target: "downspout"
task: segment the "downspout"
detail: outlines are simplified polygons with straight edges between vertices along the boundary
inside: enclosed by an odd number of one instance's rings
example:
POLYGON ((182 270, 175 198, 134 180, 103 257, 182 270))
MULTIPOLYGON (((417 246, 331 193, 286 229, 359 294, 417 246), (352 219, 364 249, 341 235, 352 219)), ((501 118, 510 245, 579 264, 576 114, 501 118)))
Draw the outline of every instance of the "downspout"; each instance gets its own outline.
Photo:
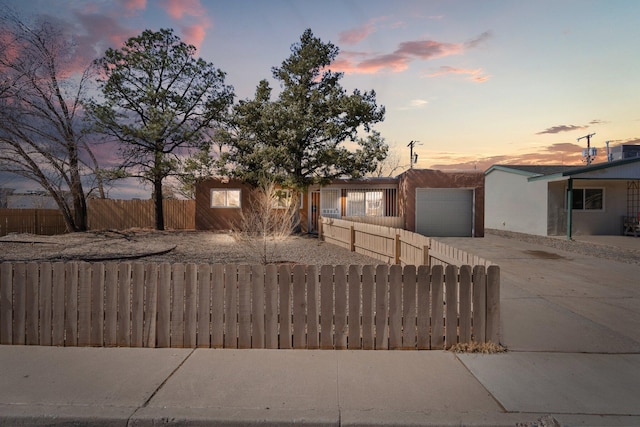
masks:
POLYGON ((572 178, 568 178, 567 211, 567 240, 572 240, 572 216, 573 194, 573 182, 572 178))

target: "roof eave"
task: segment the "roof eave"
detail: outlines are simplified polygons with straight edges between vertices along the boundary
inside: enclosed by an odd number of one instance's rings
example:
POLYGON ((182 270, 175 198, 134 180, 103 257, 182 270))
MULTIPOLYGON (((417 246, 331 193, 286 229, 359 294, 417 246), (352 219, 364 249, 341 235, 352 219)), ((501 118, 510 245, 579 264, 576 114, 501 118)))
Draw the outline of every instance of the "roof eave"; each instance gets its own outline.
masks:
POLYGON ((501 165, 493 165, 488 169, 484 172, 485 176, 494 170, 506 172, 515 174, 530 177, 536 177, 541 175, 541 174, 530 172, 524 171, 520 169, 512 168, 507 166, 501 165))

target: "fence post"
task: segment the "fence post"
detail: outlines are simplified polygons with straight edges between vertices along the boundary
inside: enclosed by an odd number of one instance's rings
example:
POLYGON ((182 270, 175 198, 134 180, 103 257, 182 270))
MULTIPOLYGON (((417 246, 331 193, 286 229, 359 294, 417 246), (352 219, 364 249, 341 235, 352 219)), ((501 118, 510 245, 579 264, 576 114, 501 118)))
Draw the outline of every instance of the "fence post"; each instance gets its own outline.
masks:
POLYGON ((429 254, 429 249, 428 245, 423 245, 423 260, 422 265, 430 265, 429 254))
POLYGON ((487 272, 487 310, 486 335, 486 339, 497 344, 500 343, 499 322, 500 324, 500 270, 498 266, 493 265, 488 267, 487 272))
POLYGON ((355 252, 355 229, 353 225, 351 225, 350 228, 350 250, 351 252, 355 252))
POLYGON ((401 252, 401 239, 399 234, 395 234, 395 264, 400 264, 401 252))

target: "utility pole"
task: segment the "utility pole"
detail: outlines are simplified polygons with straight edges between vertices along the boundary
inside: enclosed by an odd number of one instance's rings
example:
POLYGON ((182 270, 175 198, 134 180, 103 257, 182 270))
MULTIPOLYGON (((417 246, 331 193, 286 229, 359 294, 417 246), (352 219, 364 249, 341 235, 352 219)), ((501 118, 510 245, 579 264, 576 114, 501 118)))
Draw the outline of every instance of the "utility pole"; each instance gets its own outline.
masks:
POLYGON ((597 152, 598 151, 594 148, 592 149, 590 145, 590 141, 591 137, 595 135, 595 133, 593 133, 577 138, 577 142, 578 141, 585 138, 587 139, 587 149, 583 151, 583 157, 585 157, 585 162, 586 160, 587 165, 590 165, 592 160, 596 158, 597 152))
POLYGON ((415 145, 422 145, 417 143, 420 141, 413 141, 413 140, 406 146, 411 148, 410 149, 410 168, 412 169, 414 164, 417 163, 418 158, 418 154, 416 152, 415 157, 413 151, 415 145))

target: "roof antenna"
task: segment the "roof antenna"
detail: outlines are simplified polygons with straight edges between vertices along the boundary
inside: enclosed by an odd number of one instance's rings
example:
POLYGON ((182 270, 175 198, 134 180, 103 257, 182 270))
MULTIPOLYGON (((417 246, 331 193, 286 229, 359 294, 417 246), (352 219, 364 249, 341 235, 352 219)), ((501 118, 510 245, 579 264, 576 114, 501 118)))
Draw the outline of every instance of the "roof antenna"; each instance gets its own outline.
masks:
POLYGON ((591 137, 595 135, 595 133, 593 133, 577 138, 577 142, 578 141, 585 138, 587 139, 587 149, 582 151, 582 155, 587 165, 590 165, 592 161, 596 158, 597 154, 597 150, 595 147, 591 147, 590 145, 590 141, 591 137))

